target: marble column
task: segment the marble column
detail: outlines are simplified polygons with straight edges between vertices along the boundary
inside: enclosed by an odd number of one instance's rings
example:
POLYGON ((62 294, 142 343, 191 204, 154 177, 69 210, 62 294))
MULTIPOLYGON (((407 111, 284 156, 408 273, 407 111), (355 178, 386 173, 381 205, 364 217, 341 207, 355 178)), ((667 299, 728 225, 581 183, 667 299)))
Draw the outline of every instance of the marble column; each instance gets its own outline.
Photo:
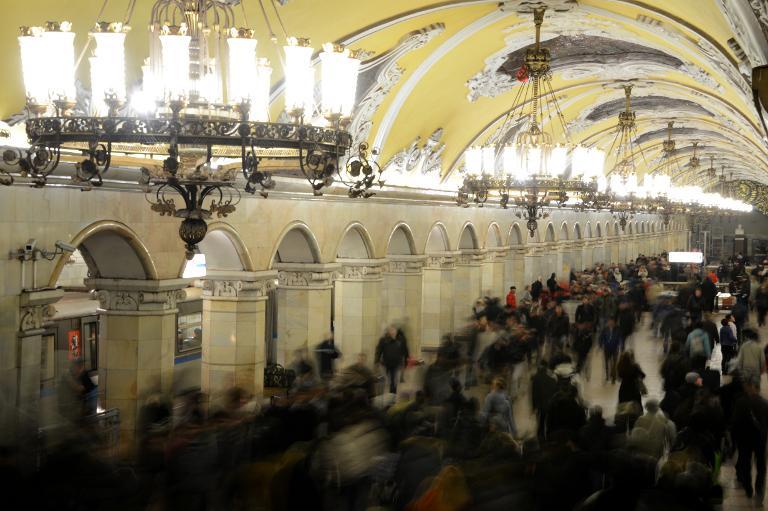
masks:
POLYGON ((525 248, 519 247, 509 249, 507 258, 505 260, 505 268, 504 272, 505 278, 505 290, 512 286, 517 288, 518 297, 522 296, 525 286, 530 284, 531 282, 526 281, 525 264, 525 256, 526 252, 525 248))
POLYGON ((439 346, 442 335, 452 333, 454 325, 454 291, 453 280, 455 268, 454 253, 446 252, 437 254, 427 254, 423 274, 422 305, 422 325, 421 348, 434 350, 439 346))
POLYGON ((617 263, 621 262, 620 255, 621 255, 620 246, 622 242, 619 238, 615 238, 609 243, 610 255, 610 263, 617 263))
POLYGON ((185 297, 184 289, 189 283, 187 279, 178 279, 154 281, 111 279, 86 279, 86 287, 97 290, 100 312, 99 380, 99 392, 103 409, 119 408, 120 414, 120 440, 125 445, 131 445, 135 433, 136 421, 144 399, 149 395, 156 392, 169 393, 172 389, 175 355, 177 302, 185 297))
POLYGON ((277 325, 278 363, 284 365, 293 361, 293 354, 297 349, 309 350, 331 334, 331 314, 332 292, 334 272, 340 269, 340 264, 292 263, 279 263, 275 265, 278 272, 277 305, 277 325))
MULTIPOLYGON (((15 406, 3 407, 2 417, 8 412, 7 420, 3 417, 2 426, 9 428, 0 432, 0 439, 10 445, 16 445, 29 455, 19 459, 32 462, 32 450, 37 442, 36 433, 39 428, 41 371, 42 337, 55 311, 54 305, 65 293, 60 288, 43 290, 22 292, 19 298, 20 310, 20 323, 17 335, 8 339, 6 344, 15 347, 15 355, 12 360, 15 367, 11 374, 15 376, 14 380, 8 382, 8 388, 14 391, 13 401, 4 401, 15 406)), ((56 364, 55 358, 49 364, 56 364)))
POLYGON ((586 243, 580 240, 574 242, 572 246, 571 255, 571 267, 575 272, 584 270, 584 262, 582 257, 585 244, 586 243))
POLYGON ((454 284, 453 294, 454 298, 454 319, 453 333, 466 325, 471 314, 472 307, 477 299, 483 296, 482 281, 482 271, 486 253, 481 250, 462 250, 456 257, 456 263, 453 280, 454 284))
POLYGON ((384 267, 382 287, 382 318, 384 323, 397 325, 403 329, 408 343, 409 351, 414 357, 419 357, 421 352, 421 335, 423 274, 422 269, 425 262, 425 256, 407 255, 392 255, 388 257, 389 263, 384 267))
POLYGON ((583 243, 582 250, 582 267, 580 270, 587 268, 591 268, 594 264, 594 250, 596 245, 594 241, 588 240, 583 243))
POLYGON ((538 246, 530 246, 524 256, 524 279, 526 284, 532 284, 539 276, 543 277, 544 282, 548 276, 544 277, 542 270, 543 258, 543 250, 538 246))
POLYGON ((507 293, 509 286, 505 286, 505 266, 507 251, 503 248, 492 248, 487 250, 486 257, 482 269, 482 279, 481 290, 484 295, 499 297, 503 300, 507 293))
POLYGON ((266 358, 266 302, 270 291, 276 287, 277 271, 249 272, 229 272, 209 270, 204 281, 203 292, 203 327, 201 375, 201 390, 210 396, 210 403, 218 403, 224 392, 236 385, 259 398, 263 395, 263 375, 266 358))
POLYGON ((337 259, 342 266, 335 279, 334 312, 335 340, 338 348, 342 353, 342 366, 354 363, 358 354, 363 353, 367 356, 369 363, 373 363, 377 342, 383 331, 381 311, 382 274, 387 259, 337 259))

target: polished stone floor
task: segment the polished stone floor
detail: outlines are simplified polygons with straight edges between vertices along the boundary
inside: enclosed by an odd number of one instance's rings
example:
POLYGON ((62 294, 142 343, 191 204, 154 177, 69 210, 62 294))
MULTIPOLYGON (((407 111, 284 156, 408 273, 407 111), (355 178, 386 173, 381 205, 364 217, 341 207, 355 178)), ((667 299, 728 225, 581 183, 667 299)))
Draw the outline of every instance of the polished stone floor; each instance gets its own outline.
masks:
MULTIPOLYGON (((659 370, 663 357, 661 341, 653 337, 649 328, 650 316, 646 314, 640 327, 629 342, 629 347, 634 350, 637 361, 646 374, 646 384, 650 397, 663 398, 662 383, 659 370)), ((594 348, 591 354, 589 371, 590 379, 580 381, 582 398, 588 406, 599 405, 603 408, 605 418, 612 418, 615 413, 618 395, 618 384, 605 383, 602 362, 602 353, 594 348)), ((743 490, 736 484, 733 460, 721 469, 721 482, 725 490, 725 500, 722 511, 732 511, 752 509, 768 509, 768 501, 761 506, 752 499, 747 498, 743 490)), ((522 435, 526 436, 535 433, 535 422, 531 413, 530 402, 526 394, 525 398, 516 400, 515 407, 515 418, 522 435)), ((718 348, 713 355, 712 365, 716 368, 720 368, 720 353, 718 348)), ((768 338, 768 328, 761 332, 762 338, 768 338)), ((763 392, 768 398, 768 385, 763 385, 763 392)), ((720 317, 714 318, 719 323, 720 317)))

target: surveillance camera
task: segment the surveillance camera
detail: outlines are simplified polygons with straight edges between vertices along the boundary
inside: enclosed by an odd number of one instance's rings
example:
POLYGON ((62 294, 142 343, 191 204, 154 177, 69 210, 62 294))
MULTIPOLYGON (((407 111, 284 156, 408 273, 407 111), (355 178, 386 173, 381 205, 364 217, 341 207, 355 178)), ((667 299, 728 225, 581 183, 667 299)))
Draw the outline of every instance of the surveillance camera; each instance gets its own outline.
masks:
POLYGON ((37 245, 37 240, 33 239, 29 239, 26 243, 24 247, 24 251, 27 253, 32 253, 35 249, 37 245))
POLYGON ((66 252, 72 253, 76 251, 77 247, 74 246, 64 242, 58 239, 55 243, 56 248, 60 249, 61 251, 66 252))

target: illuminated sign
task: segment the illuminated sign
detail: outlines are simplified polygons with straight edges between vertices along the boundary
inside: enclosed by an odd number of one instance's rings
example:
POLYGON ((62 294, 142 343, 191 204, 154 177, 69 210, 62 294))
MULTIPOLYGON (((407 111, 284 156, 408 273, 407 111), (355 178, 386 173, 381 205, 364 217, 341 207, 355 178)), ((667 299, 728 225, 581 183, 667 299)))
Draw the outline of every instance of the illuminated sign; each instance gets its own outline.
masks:
POLYGON ((668 259, 670 263, 702 264, 703 260, 703 253, 699 252, 670 252, 668 259))

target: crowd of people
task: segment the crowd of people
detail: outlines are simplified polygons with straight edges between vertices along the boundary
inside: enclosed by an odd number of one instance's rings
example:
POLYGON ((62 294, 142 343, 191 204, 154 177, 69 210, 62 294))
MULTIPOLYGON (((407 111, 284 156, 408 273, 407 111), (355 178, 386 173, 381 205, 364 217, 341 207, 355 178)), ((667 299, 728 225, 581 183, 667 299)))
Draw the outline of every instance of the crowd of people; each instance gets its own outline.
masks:
POLYGON ((599 265, 558 278, 554 272, 502 297, 486 296, 467 306, 467 326, 445 335, 436 351, 413 357, 403 327, 386 327, 372 358, 353 353, 354 363, 341 367, 342 354, 331 336, 309 351, 298 351, 288 368, 293 376, 289 390, 262 404, 235 387, 214 406, 196 391, 174 402, 159 394, 146 402, 137 420, 136 456, 129 465, 106 464, 94 449, 92 434, 74 432, 62 438, 36 473, 24 475, 6 469, 5 479, 19 490, 44 487, 52 491, 25 493, 25 504, 66 509, 273 509, 520 510, 710 509, 724 496, 718 477, 722 464, 737 452, 736 473, 745 494, 760 500, 764 497, 768 404, 758 393, 767 362, 757 329, 748 321, 752 305, 762 326, 768 309, 768 284, 762 283, 753 297, 745 264, 727 275, 688 267, 689 281, 671 292, 660 283, 676 271, 663 256, 643 257, 627 265, 599 265), (645 384, 648 370, 635 359, 636 331, 647 324, 662 357, 663 395, 651 396, 645 384), (583 389, 592 377, 616 391, 616 411, 611 417, 601 406, 588 405, 583 389), (729 282, 730 297, 717 291, 724 276, 729 282))

